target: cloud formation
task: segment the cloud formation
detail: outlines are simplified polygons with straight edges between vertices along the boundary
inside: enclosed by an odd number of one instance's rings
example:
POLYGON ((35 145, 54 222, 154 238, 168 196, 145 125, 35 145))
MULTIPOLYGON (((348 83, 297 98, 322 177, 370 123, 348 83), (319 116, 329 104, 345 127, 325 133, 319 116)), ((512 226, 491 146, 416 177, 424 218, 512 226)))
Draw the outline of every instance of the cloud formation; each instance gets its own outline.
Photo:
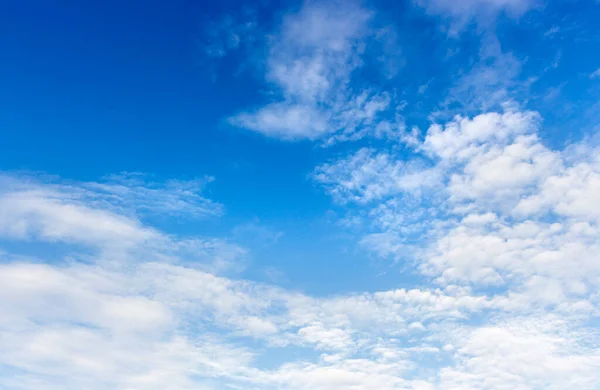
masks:
MULTIPOLYGON (((277 267, 261 268, 273 281, 262 284, 243 271, 256 250, 266 252, 295 237, 260 219, 237 215, 224 223, 226 206, 208 196, 214 177, 162 181, 145 174, 119 174, 88 182, 16 172, 0 176, 0 388, 26 390, 67 389, 176 390, 249 389, 274 390, 335 390, 596 389, 600 380, 600 292, 600 150, 593 136, 565 143, 547 141, 544 113, 512 100, 532 86, 519 77, 527 62, 504 48, 492 30, 504 14, 517 20, 539 4, 532 0, 417 0, 406 6, 423 18, 434 17, 435 28, 422 34, 437 34, 448 22, 456 40, 473 22, 475 52, 464 69, 445 75, 451 80, 428 110, 388 84, 402 67, 396 27, 383 24, 381 15, 359 2, 307 1, 283 16, 275 32, 267 37, 262 72, 268 94, 265 101, 227 118, 231 124, 273 138, 288 141, 306 140, 333 148, 316 152, 324 158, 298 174, 331 198, 329 218, 345 228, 363 261, 375 258, 404 272, 391 288, 324 294, 282 287, 277 267), (405 126, 406 108, 412 104, 425 112, 409 131, 405 126), (189 230, 171 221, 193 223, 189 230)), ((208 27, 213 41, 206 54, 214 59, 251 48, 260 18, 251 12, 243 18, 226 18, 208 27)), ((435 93, 437 79, 412 85, 419 96, 435 93)), ((596 77, 587 70, 579 74, 593 87, 596 77)), ((411 14, 404 24, 429 25, 411 14)), ((440 66, 446 70, 455 52, 450 51, 440 66)), ((417 68, 437 67, 423 61, 417 68)))
POLYGON ((447 0, 416 0, 415 3, 423 8, 430 14, 446 18, 451 20, 452 24, 449 30, 451 34, 456 34, 462 30, 466 24, 475 19, 478 23, 486 25, 490 23, 499 13, 505 13, 511 17, 518 18, 537 5, 537 0, 467 0, 458 2, 447 0))
POLYGON ((506 311, 505 299, 470 295, 468 290, 398 290, 351 296, 317 298, 247 281, 227 279, 193 267, 185 252, 173 252, 173 246, 183 246, 186 240, 170 236, 97 204, 58 195, 61 183, 28 183, 36 195, 35 201, 11 192, 5 193, 0 201, 2 226, 24 226, 17 232, 5 229, 1 231, 3 240, 58 241, 80 244, 68 251, 64 260, 56 262, 42 258, 13 258, 6 252, 0 271, 0 294, 4 303, 0 324, 5 354, 0 354, 4 368, 2 385, 22 389, 39 388, 39 383, 66 388, 135 388, 139 389, 178 388, 212 388, 216 379, 219 384, 295 388, 344 388, 350 385, 365 387, 379 384, 383 388, 431 388, 407 374, 414 368, 411 359, 421 354, 436 353, 443 349, 443 341, 433 338, 423 344, 405 338, 416 332, 445 323, 459 324, 470 313, 492 310, 506 311), (313 349, 314 359, 303 362, 284 362, 274 370, 261 369, 253 364, 259 352, 236 344, 238 337, 256 340, 268 349, 262 353, 279 355, 278 349, 293 346, 313 349))
MULTIPOLYGON (((44 383, 65 388, 205 389, 246 387, 304 389, 380 388, 385 389, 532 388, 593 387, 598 380, 600 356, 593 346, 599 335, 581 321, 597 314, 598 295, 594 288, 600 281, 598 224, 596 180, 600 170, 597 150, 588 148, 571 159, 569 150, 557 151, 544 147, 537 136, 540 124, 538 113, 509 111, 456 119, 443 125, 432 125, 416 150, 429 165, 410 165, 397 156, 363 148, 346 159, 320 166, 314 175, 341 204, 359 204, 371 209, 364 217, 379 219, 367 241, 376 251, 389 254, 408 246, 391 244, 389 240, 404 234, 389 207, 404 194, 428 199, 421 207, 444 207, 443 220, 425 221, 432 230, 424 239, 423 251, 413 251, 417 269, 432 281, 432 287, 395 290, 320 298, 246 280, 228 278, 192 265, 189 238, 173 236, 146 225, 107 202, 97 202, 106 189, 95 184, 24 181, 14 176, 0 199, 0 233, 4 240, 78 244, 67 251, 63 261, 17 257, 5 252, 0 270, 2 305, 0 332, 4 343, 2 386, 27 390, 44 383), (287 360, 284 350, 302 348, 311 352, 308 358, 287 360), (258 357, 278 356, 275 367, 267 368, 258 363, 258 357), (416 362, 425 357, 438 359, 434 369, 424 369, 416 362), (424 195, 431 188, 444 193, 440 206, 435 198, 424 195), (487 318, 483 325, 474 325, 472 318, 487 318), (98 187, 98 196, 88 192, 98 187)), ((128 182, 118 193, 148 193, 137 182, 128 182)), ((219 257, 219 252, 208 252, 204 259, 219 257)))
MULTIPOLYGON (((354 87, 355 73, 363 64, 363 57, 369 46, 380 46, 392 43, 393 35, 387 30, 373 25, 373 12, 353 1, 349 2, 328 1, 324 2, 306 1, 297 13, 289 14, 284 18, 279 31, 272 37, 266 61, 265 78, 272 86, 273 93, 276 97, 273 101, 259 108, 238 114, 230 118, 230 123, 272 137, 288 140, 308 139, 313 140, 323 139, 327 142, 362 138, 367 134, 382 133, 376 128, 381 114, 395 109, 392 94, 368 86, 354 87)), ((396 56, 386 56, 382 70, 388 72, 395 67, 396 56)))

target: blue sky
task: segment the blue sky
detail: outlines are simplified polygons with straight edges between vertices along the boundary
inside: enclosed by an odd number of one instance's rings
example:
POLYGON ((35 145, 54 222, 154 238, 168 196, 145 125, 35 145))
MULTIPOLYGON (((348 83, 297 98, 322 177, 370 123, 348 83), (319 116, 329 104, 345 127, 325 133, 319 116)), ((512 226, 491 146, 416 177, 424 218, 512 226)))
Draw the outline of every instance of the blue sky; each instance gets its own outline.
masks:
POLYGON ((598 389, 600 385, 599 315, 600 251, 600 3, 593 0, 515 0, 303 1, 176 1, 5 2, 0 9, 0 84, 0 300, 0 389, 263 389, 302 390, 373 389, 598 389))

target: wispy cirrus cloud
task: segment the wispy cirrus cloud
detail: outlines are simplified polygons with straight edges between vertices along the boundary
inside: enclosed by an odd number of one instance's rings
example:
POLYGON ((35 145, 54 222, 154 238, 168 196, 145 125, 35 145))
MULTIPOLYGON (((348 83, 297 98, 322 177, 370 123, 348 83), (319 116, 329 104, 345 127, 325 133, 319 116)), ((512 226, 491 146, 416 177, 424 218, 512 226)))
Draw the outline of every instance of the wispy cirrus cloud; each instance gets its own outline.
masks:
POLYGON ((153 181, 151 177, 143 174, 129 173, 123 173, 116 175, 110 175, 100 182, 91 182, 85 184, 98 199, 104 198, 109 203, 116 207, 143 212, 168 216, 204 217, 219 216, 224 212, 222 205, 203 196, 207 186, 215 179, 210 176, 188 180, 169 180, 162 182, 153 181))
POLYGON ((368 203, 404 193, 419 193, 424 188, 431 188, 440 183, 439 172, 435 169, 427 169, 426 162, 405 162, 386 152, 377 153, 374 149, 362 148, 345 158, 319 166, 314 173, 314 180, 324 185, 330 194, 339 201, 344 203, 349 202, 368 203))
POLYGON ((451 21, 449 32, 452 34, 457 34, 470 22, 474 20, 478 23, 485 26, 493 22, 496 17, 501 13, 505 13, 514 18, 518 18, 539 4, 534 0, 468 0, 457 2, 446 0, 416 0, 415 2, 418 6, 422 7, 430 14, 442 17, 451 21))
POLYGON ((259 28, 256 13, 249 8, 245 8, 239 15, 226 15, 210 22, 205 26, 206 40, 204 47, 204 51, 207 56, 217 59, 224 57, 234 51, 250 48, 258 44, 256 35, 259 28))
POLYGON ((139 257, 148 256, 156 259, 162 255, 164 260, 174 259, 184 253, 200 267, 208 267, 214 270, 235 267, 242 264, 246 253, 243 248, 221 239, 192 237, 175 238, 141 222, 148 214, 165 218, 182 216, 193 218, 220 215, 223 206, 199 195, 200 190, 210 178, 194 181, 170 181, 163 183, 145 181, 145 175, 114 175, 101 181, 91 182, 58 181, 54 178, 42 175, 26 174, 2 174, 0 178, 3 187, 0 191, 0 234, 8 238, 36 242, 64 243, 71 245, 83 245, 101 251, 109 251, 114 254, 131 251, 137 252, 139 257))
POLYGON ((9 189, 14 193, 20 192, 26 195, 37 196, 42 188, 49 194, 54 193, 57 198, 85 201, 103 207, 111 208, 125 214, 129 213, 161 215, 170 217, 203 218, 218 216, 224 212, 222 205, 203 196, 208 184, 215 179, 210 176, 188 180, 178 180, 154 181, 149 175, 125 172, 108 176, 94 182, 71 182, 65 181, 59 186, 48 185, 40 187, 37 185, 53 179, 41 175, 31 174, 25 175, 29 180, 22 178, 15 180, 9 175, 0 175, 0 180, 5 188, 9 189))
MULTIPOLYGON (((374 27, 375 12, 355 2, 338 2, 334 1, 320 2, 306 1, 297 13, 287 15, 283 20, 279 30, 271 39, 266 60, 265 79, 269 82, 276 97, 273 101, 253 110, 239 113, 229 119, 230 123, 272 137, 288 140, 310 139, 327 141, 359 139, 367 134, 378 134, 377 125, 383 113, 395 110, 393 94, 363 84, 359 88, 354 85, 355 74, 363 65, 363 55, 370 46, 390 45, 395 37, 389 29, 374 27)), ((393 75, 398 67, 396 56, 382 57, 382 71, 388 76, 393 75)))

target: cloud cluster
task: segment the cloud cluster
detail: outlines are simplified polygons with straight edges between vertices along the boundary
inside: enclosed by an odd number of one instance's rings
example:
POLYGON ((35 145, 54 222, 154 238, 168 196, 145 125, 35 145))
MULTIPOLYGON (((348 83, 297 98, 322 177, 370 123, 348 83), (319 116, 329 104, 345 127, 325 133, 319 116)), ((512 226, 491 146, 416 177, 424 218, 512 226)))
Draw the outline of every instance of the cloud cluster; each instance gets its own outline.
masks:
MULTIPOLYGON (((375 154, 366 150, 361 150, 336 162, 323 165, 316 170, 314 178, 324 184, 333 197, 343 203, 353 202, 358 204, 378 200, 372 207, 374 211, 385 209, 383 215, 373 211, 369 215, 382 219, 395 217, 389 207, 392 202, 409 194, 415 197, 422 196, 416 189, 433 188, 441 192, 439 197, 427 199, 431 202, 421 207, 436 207, 444 212, 443 216, 447 221, 456 220, 438 245, 445 251, 428 262, 448 275, 459 271, 451 266, 454 258, 463 262, 461 274, 478 271, 476 253, 481 253, 481 259, 489 263, 481 268, 492 280, 500 277, 491 271, 501 267, 496 263, 493 243, 497 241, 503 248, 499 252, 506 253, 511 275, 519 274, 515 268, 527 269, 527 258, 535 257, 535 239, 552 254, 558 265, 567 260, 588 262, 589 268, 571 267, 582 271, 579 278, 593 267, 593 259, 567 251, 580 243, 583 251, 592 255, 595 251, 598 217, 598 175, 599 167, 596 148, 582 152, 582 147, 577 148, 577 159, 572 157, 573 152, 552 150, 543 145, 537 133, 540 125, 539 115, 533 112, 509 110, 503 113, 485 113, 472 118, 457 118, 443 125, 432 125, 417 150, 421 155, 420 159, 429 158, 431 166, 407 169, 412 163, 399 156, 395 158, 382 152, 375 154), (481 251, 474 250, 479 236, 482 240, 481 251), (520 250, 528 250, 518 256, 520 250)), ((546 269, 552 268, 549 258, 542 266, 546 269)), ((397 230, 389 221, 381 226, 397 230)), ((527 273, 540 273, 540 269, 532 270, 527 273)))
MULTIPOLYGON (((192 389, 242 385, 266 388, 344 388, 348 386, 415 389, 435 388, 424 379, 415 378, 413 359, 424 354, 445 353, 443 335, 438 339, 431 333, 420 341, 411 337, 446 324, 458 327, 470 314, 489 311, 504 312, 511 307, 506 299, 471 294, 465 289, 412 289, 325 298, 318 298, 248 281, 229 279, 198 268, 188 252, 179 250, 189 244, 189 238, 170 236, 119 213, 107 205, 72 196, 74 184, 21 182, 13 176, 13 191, 5 191, 0 199, 0 225, 11 227, 0 232, 5 243, 24 240, 40 244, 67 243, 63 259, 26 256, 4 251, 0 275, 0 295, 2 299, 0 334, 4 347, 0 357, 3 368, 2 385, 19 389, 45 388, 40 383, 61 388, 192 389), (312 351, 312 357, 304 361, 281 361, 274 370, 256 364, 257 354, 284 356, 280 350, 302 348, 312 351), (256 351, 239 340, 252 340, 262 346, 256 351), (29 195, 18 190, 27 186, 29 195)), ((89 188, 89 183, 80 183, 80 189, 89 188)), ((209 252, 206 256, 218 257, 219 253, 209 252)))
MULTIPOLYGON (((198 266, 193 257, 202 246, 189 238, 168 235, 137 220, 90 193, 93 183, 39 182, 10 177, 11 184, 0 198, 0 233, 5 243, 25 240, 39 244, 69 243, 62 259, 26 256, 4 251, 0 273, 0 337, 3 341, 1 385, 16 389, 51 388, 193 389, 230 388, 342 389, 350 387, 391 389, 526 388, 592 387, 597 381, 599 354, 590 346, 599 336, 580 322, 596 311, 598 300, 592 287, 600 281, 595 259, 598 248, 597 213, 580 214, 544 196, 538 209, 526 208, 529 216, 552 211, 558 220, 518 219, 511 212, 526 213, 518 201, 515 205, 510 191, 493 203, 479 203, 476 190, 473 198, 452 198, 452 186, 447 186, 449 211, 463 218, 445 230, 441 229, 422 259, 422 272, 435 278, 439 287, 406 289, 319 298, 245 280, 230 279, 198 266), (483 287, 500 283, 506 288, 497 293, 473 292, 483 287), (300 361, 286 350, 311 351, 300 361), (277 356, 277 363, 271 367, 260 365, 260 360, 277 356), (425 358, 438 362, 427 370, 417 362, 425 358), (472 324, 472 318, 489 318, 483 327, 472 324), (505 209, 503 198, 514 206, 505 209), (489 206, 496 210, 482 214, 489 206)), ((469 162, 497 148, 507 149, 532 136, 539 122, 536 114, 517 112, 458 119, 442 127, 432 126, 420 148, 446 170, 437 180, 455 180, 457 175, 469 175, 469 162)), ((381 156, 362 149, 352 164, 334 164, 320 170, 333 187, 335 174, 344 176, 337 198, 366 205, 392 198, 413 187, 377 185, 377 178, 386 183, 412 176, 390 155, 381 156), (361 173, 354 175, 342 172, 343 166, 361 173), (350 177, 359 181, 349 186, 350 177)), ((557 154, 558 162, 529 180, 513 182, 533 197, 543 195, 548 184, 585 173, 598 168, 596 159, 571 161, 557 154)), ((585 179, 583 188, 573 194, 587 199, 596 195, 585 192, 591 182, 585 179)), ((204 254, 205 260, 222 256, 219 249, 204 254)), ((569 196, 561 196, 559 201, 569 203, 569 196)), ((402 234, 391 227, 385 233, 402 234)), ((523 152, 531 165, 531 156, 523 152)))
MULTIPOLYGON (((92 182, 74 182, 55 177, 15 174, 0 177, 0 388, 27 390, 65 389, 180 390, 244 389, 279 390, 335 390, 596 389, 600 380, 600 332, 596 329, 600 306, 600 149, 587 139, 561 150, 551 148, 543 142, 541 114, 505 103, 522 64, 494 43, 482 62, 458 80, 445 103, 457 103, 468 112, 431 125, 426 131, 406 131, 395 93, 382 91, 361 78, 364 64, 372 59, 373 46, 393 47, 394 29, 378 27, 373 11, 355 2, 307 2, 284 18, 276 33, 270 37, 264 75, 271 91, 270 102, 228 118, 234 125, 283 140, 312 140, 327 144, 370 137, 369 143, 319 165, 311 175, 359 231, 358 244, 380 257, 391 258, 416 276, 412 287, 320 297, 242 278, 229 271, 242 268, 250 249, 233 240, 274 244, 283 234, 249 222, 232 229, 233 238, 185 236, 151 224, 161 218, 202 218, 223 216, 224 206, 206 197, 206 186, 213 178, 160 182, 140 174, 120 174, 92 182), (389 143, 370 142, 385 137, 389 143)), ((537 3, 522 0, 414 1, 430 14, 449 18, 456 33, 472 20, 481 25, 505 13, 518 18, 537 3)), ((207 49, 209 56, 220 57, 240 47, 240 36, 256 29, 254 14, 245 25, 227 19, 211 28, 215 44, 207 49)), ((376 77, 391 77, 397 70, 396 57, 382 58, 376 77)))

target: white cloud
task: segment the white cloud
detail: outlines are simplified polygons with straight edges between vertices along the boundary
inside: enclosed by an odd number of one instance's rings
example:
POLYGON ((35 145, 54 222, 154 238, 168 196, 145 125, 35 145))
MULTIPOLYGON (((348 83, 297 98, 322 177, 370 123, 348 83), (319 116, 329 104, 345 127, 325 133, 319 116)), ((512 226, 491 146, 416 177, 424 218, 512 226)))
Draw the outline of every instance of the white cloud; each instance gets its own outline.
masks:
POLYGON ((215 179, 209 176, 188 181, 180 180, 169 180, 165 182, 152 182, 148 176, 141 174, 124 173, 119 175, 111 175, 101 182, 91 182, 85 184, 85 188, 93 192, 87 194, 99 201, 103 201, 115 207, 120 207, 122 212, 128 210, 134 210, 166 216, 176 216, 196 217, 219 216, 223 211, 222 205, 204 197, 202 194, 206 186, 215 179))
POLYGON ((501 389, 525 389, 534 388, 553 389, 576 388, 593 388, 599 381, 600 356, 597 351, 579 348, 576 344, 581 337, 594 337, 590 334, 580 335, 572 333, 555 319, 546 317, 524 320, 512 320, 506 323, 472 329, 460 343, 457 353, 458 363, 456 367, 444 369, 441 374, 441 387, 447 389, 478 389, 482 388, 501 389))
POLYGON ((450 88, 448 96, 441 102, 442 110, 432 115, 439 116, 447 112, 453 112, 448 106, 460 107, 461 112, 484 112, 496 109, 504 103, 515 98, 520 91, 528 89, 528 83, 518 80, 521 70, 522 64, 516 57, 509 53, 498 53, 488 56, 481 56, 477 64, 464 74, 457 75, 455 84, 450 88))
MULTIPOLYGON (((124 180, 122 176, 114 176, 110 181, 98 182, 48 182, 49 179, 38 175, 20 179, 15 176, 0 175, 0 181, 5 186, 0 192, 0 238, 4 238, 81 245, 110 255, 108 261, 113 261, 110 257, 126 255, 147 261, 159 258, 165 261, 175 261, 182 257, 194 262, 199 267, 219 271, 239 267, 245 258, 246 250, 226 240, 211 238, 176 238, 143 224, 136 216, 148 212, 169 216, 187 213, 192 216, 204 215, 203 209, 213 203, 196 194, 199 183, 174 181, 161 185, 151 182, 147 188, 138 180, 124 180)), ((217 211, 221 206, 214 203, 214 207, 217 211)))
POLYGON ((536 280, 543 280, 545 285, 552 288, 553 303, 557 304, 585 298, 590 288, 597 282, 600 275, 594 260, 598 247, 598 191, 600 167, 595 149, 583 146, 576 149, 574 159, 569 151, 553 151, 543 146, 536 133, 539 121, 535 113, 512 113, 501 114, 483 114, 458 126, 459 121, 452 122, 443 129, 435 126, 430 129, 423 145, 424 150, 440 157, 440 164, 448 164, 447 198, 454 212, 467 215, 462 222, 451 228, 436 243, 435 254, 431 254, 424 269, 440 274, 442 282, 460 281, 478 284, 500 284, 514 287, 523 285, 527 294, 540 296, 532 286, 536 280), (483 213, 500 213, 485 224, 473 224, 472 219, 483 213))
MULTIPOLYGON (((371 207, 363 217, 376 218, 362 244, 373 245, 390 256, 407 247, 408 222, 423 223, 432 230, 422 237, 424 246, 414 253, 424 277, 437 282, 439 287, 408 288, 370 293, 363 292, 327 297, 316 297, 263 284, 217 276, 207 267, 197 267, 193 259, 234 261, 245 251, 227 240, 172 236, 120 212, 128 203, 107 202, 103 196, 94 196, 89 183, 22 183, 14 175, 0 198, 3 240, 58 243, 69 246, 69 257, 63 261, 46 259, 42 251, 36 260, 1 251, 0 280, 0 338, 2 345, 0 386, 25 390, 59 388, 181 389, 246 388, 303 390, 361 388, 400 389, 434 389, 593 388, 598 382, 597 336, 584 322, 598 311, 597 287, 600 277, 595 254, 600 252, 598 222, 594 206, 597 154, 594 149, 576 153, 552 151, 542 146, 536 135, 540 120, 535 113, 508 111, 501 114, 485 114, 471 119, 459 118, 442 126, 433 126, 417 150, 427 154, 432 161, 414 166, 403 161, 403 155, 366 149, 319 168, 315 175, 337 197, 351 206, 371 207), (424 221, 413 218, 398 224, 395 219, 409 206, 399 200, 416 197, 421 190, 424 198, 411 205, 424 221), (535 199, 536 207, 525 207, 513 199, 535 199), (504 180, 502 171, 510 169, 520 180, 504 180), (498 177, 500 181, 479 185, 480 178, 498 177), (438 214, 429 214, 440 202, 448 206, 438 214), (445 191, 440 197, 426 195, 430 188, 445 191), (452 183, 461 187, 469 196, 458 197, 452 183), (490 204, 488 187, 500 195, 490 204), (436 172, 435 181, 428 180, 431 169, 436 172)), ((134 190, 150 196, 170 199, 168 194, 134 190)))
POLYGON ((259 386, 263 388, 295 388, 377 384, 389 385, 407 383, 400 374, 412 367, 406 359, 425 350, 415 345, 404 347, 398 341, 382 340, 382 335, 400 335, 422 330, 408 326, 416 322, 458 321, 467 313, 498 307, 485 297, 472 297, 459 292, 404 290, 326 298, 317 298, 247 281, 224 278, 194 267, 190 261, 199 249, 208 257, 221 257, 218 241, 175 238, 116 212, 112 205, 96 201, 92 195, 84 198, 72 196, 90 187, 85 182, 61 192, 62 184, 22 183, 14 176, 13 183, 2 197, 3 226, 26 226, 17 234, 6 228, 2 239, 72 243, 67 261, 46 260, 41 251, 39 259, 13 256, 3 252, 0 268, 0 337, 2 341, 0 385, 23 390, 53 388, 191 389, 259 386), (314 357, 294 362, 283 360, 277 369, 269 370, 255 366, 255 357, 260 353, 280 357, 278 347, 309 348, 314 357), (361 356, 376 347, 386 349, 386 362, 372 361, 361 356), (338 359, 319 360, 322 351, 343 353, 338 359), (240 339, 261 345, 257 350, 239 344, 240 339), (117 220, 130 230, 118 229, 110 234, 117 220), (303 370, 308 370, 304 381, 293 380, 303 370), (338 378, 332 382, 328 374, 334 372, 338 378), (31 197, 35 199, 36 208, 29 206, 31 197), (76 218, 65 212, 75 209, 76 218), (87 248, 100 249, 89 255, 87 248), (24 186, 32 193, 25 197, 24 186))
POLYGON ((111 213, 104 212, 84 207, 77 203, 65 201, 61 194, 54 191, 32 189, 4 194, 0 195, 0 234, 18 238, 37 238, 53 241, 63 241, 87 244, 110 245, 123 245, 128 246, 137 245, 156 238, 158 234, 151 229, 143 228, 137 221, 111 213))
POLYGON ((215 179, 209 176, 186 181, 182 180, 152 181, 150 176, 139 173, 122 173, 117 175, 110 175, 97 182, 69 182, 65 181, 59 186, 50 184, 52 179, 41 175, 29 175, 27 180, 17 180, 9 175, 4 174, 0 175, 0 182, 5 189, 0 194, 10 190, 14 193, 21 192, 26 196, 36 196, 40 184, 45 184, 44 191, 54 193, 54 198, 72 201, 76 200, 101 207, 111 209, 117 213, 132 216, 136 214, 150 214, 161 215, 165 217, 180 216, 200 218, 220 215, 224 212, 222 205, 203 196, 207 185, 215 179))
POLYGON ((439 173, 434 169, 428 169, 414 163, 405 163, 391 155, 387 153, 377 153, 374 149, 362 148, 352 155, 329 164, 323 164, 315 169, 314 178, 317 182, 324 184, 332 196, 342 202, 351 202, 366 203, 402 193, 409 192, 417 193, 424 188, 433 187, 439 183, 439 173))
POLYGON ((482 199, 491 200, 499 198, 504 202, 509 198, 518 199, 525 191, 538 184, 546 177, 560 169, 560 159, 557 154, 549 150, 539 143, 539 139, 535 136, 520 136, 515 139, 513 143, 504 147, 493 146, 488 150, 475 155, 465 166, 462 174, 452 176, 448 188, 454 200, 471 199, 482 199))
POLYGON ((593 72, 591 73, 589 77, 592 79, 600 78, 600 68, 597 69, 593 72))
POLYGON ((444 159, 463 161, 468 160, 485 148, 498 144, 505 145, 512 140, 515 136, 530 133, 536 130, 539 119, 538 113, 530 112, 521 112, 509 111, 502 114, 493 112, 478 115, 472 119, 468 118, 458 117, 442 126, 436 124, 430 127, 422 146, 424 151, 444 159))
POLYGON ((93 266, 76 265, 64 267, 36 264, 9 264, 0 268, 0 295, 3 301, 0 325, 0 338, 3 342, 0 364, 10 367, 0 381, 0 385, 23 389, 60 387, 65 389, 88 388, 186 389, 199 388, 190 378, 190 370, 198 375, 213 376, 230 375, 251 358, 250 354, 214 340, 208 334, 192 340, 173 330, 178 320, 172 307, 175 303, 157 299, 143 290, 152 288, 138 283, 139 277, 134 273, 112 271, 93 266), (28 382, 38 379, 44 383, 43 387, 28 386, 28 382))
POLYGON ((298 333, 305 342, 316 344, 317 348, 322 348, 330 350, 344 350, 353 346, 353 341, 351 335, 345 330, 337 328, 329 329, 325 328, 322 323, 315 323, 298 330, 298 333))
POLYGON ((380 233, 373 233, 365 235, 360 241, 360 245, 378 256, 382 258, 391 258, 398 259, 407 254, 410 253, 410 249, 396 232, 382 232, 380 233))
MULTIPOLYGON (((578 162, 560 171, 545 176, 539 191, 521 199, 514 212, 520 215, 534 215, 544 211, 550 210, 559 215, 585 220, 590 218, 600 222, 600 158, 593 156, 591 160, 578 162)), ((598 156, 598 152, 593 150, 592 154, 598 156)))
POLYGON ((506 49, 492 30, 483 29, 478 52, 468 57, 471 64, 466 67, 453 68, 453 62, 449 62, 449 70, 452 76, 452 81, 447 93, 440 101, 436 110, 430 114, 430 119, 436 121, 441 119, 448 120, 457 115, 475 115, 491 111, 504 110, 507 106, 517 106, 516 102, 527 101, 530 97, 531 86, 538 79, 534 77, 523 78, 523 70, 527 62, 527 58, 521 58, 506 49))
POLYGON ((452 230, 435 244, 435 248, 428 259, 427 271, 440 274, 444 282, 465 281, 480 284, 512 284, 538 275, 548 277, 559 282, 565 293, 579 297, 586 293, 591 286, 598 282, 600 269, 594 261, 595 253, 600 248, 594 240, 598 233, 597 229, 587 225, 574 224, 570 225, 557 223, 549 224, 528 221, 511 226, 501 223, 489 228, 459 226, 452 230))
POLYGON ((387 93, 362 87, 360 92, 351 85, 353 74, 363 63, 361 58, 368 41, 389 44, 390 40, 389 28, 376 30, 371 27, 373 12, 360 6, 355 2, 318 2, 306 1, 298 12, 284 17, 280 30, 272 37, 266 64, 265 79, 273 85, 273 90, 279 99, 254 110, 240 113, 229 119, 231 124, 270 136, 287 140, 310 139, 323 139, 327 142, 360 138, 369 133, 378 135, 375 129, 381 114, 393 108, 391 96, 387 93))
POLYGON ((390 364, 378 363, 365 359, 352 360, 346 359, 339 363, 322 365, 312 364, 290 364, 282 366, 273 376, 275 381, 285 388, 292 390, 321 390, 354 388, 361 389, 370 389, 375 388, 385 390, 390 389, 413 389, 409 382, 402 380, 400 376, 405 366, 402 362, 390 364))
POLYGON ((453 21, 453 25, 450 30, 451 33, 456 33, 462 29, 465 25, 473 19, 476 19, 478 23, 489 24, 499 13, 504 12, 512 17, 517 18, 521 16, 538 4, 536 0, 465 0, 461 1, 441 0, 415 0, 416 4, 424 8, 430 14, 451 18, 453 21))
POLYGON ((552 150, 543 145, 537 133, 541 122, 538 113, 508 110, 503 113, 485 113, 472 118, 458 117, 444 125, 431 126, 418 150, 431 158, 432 167, 407 174, 405 167, 411 164, 410 157, 366 150, 359 151, 355 156, 322 166, 315 177, 335 198, 367 205, 367 210, 357 214, 369 222, 360 243, 380 256, 395 259, 410 259, 421 264, 420 270, 442 285, 455 284, 469 285, 482 291, 494 285, 519 300, 565 311, 581 310, 595 313, 591 292, 600 279, 600 271, 595 260, 600 236, 598 204, 600 166, 596 149, 582 145, 564 151, 552 150), (436 185, 426 189, 424 197, 416 202, 409 202, 413 187, 400 185, 408 178, 413 186, 430 182, 432 172, 436 172, 436 185), (441 192, 436 196, 427 196, 433 188, 441 192))

